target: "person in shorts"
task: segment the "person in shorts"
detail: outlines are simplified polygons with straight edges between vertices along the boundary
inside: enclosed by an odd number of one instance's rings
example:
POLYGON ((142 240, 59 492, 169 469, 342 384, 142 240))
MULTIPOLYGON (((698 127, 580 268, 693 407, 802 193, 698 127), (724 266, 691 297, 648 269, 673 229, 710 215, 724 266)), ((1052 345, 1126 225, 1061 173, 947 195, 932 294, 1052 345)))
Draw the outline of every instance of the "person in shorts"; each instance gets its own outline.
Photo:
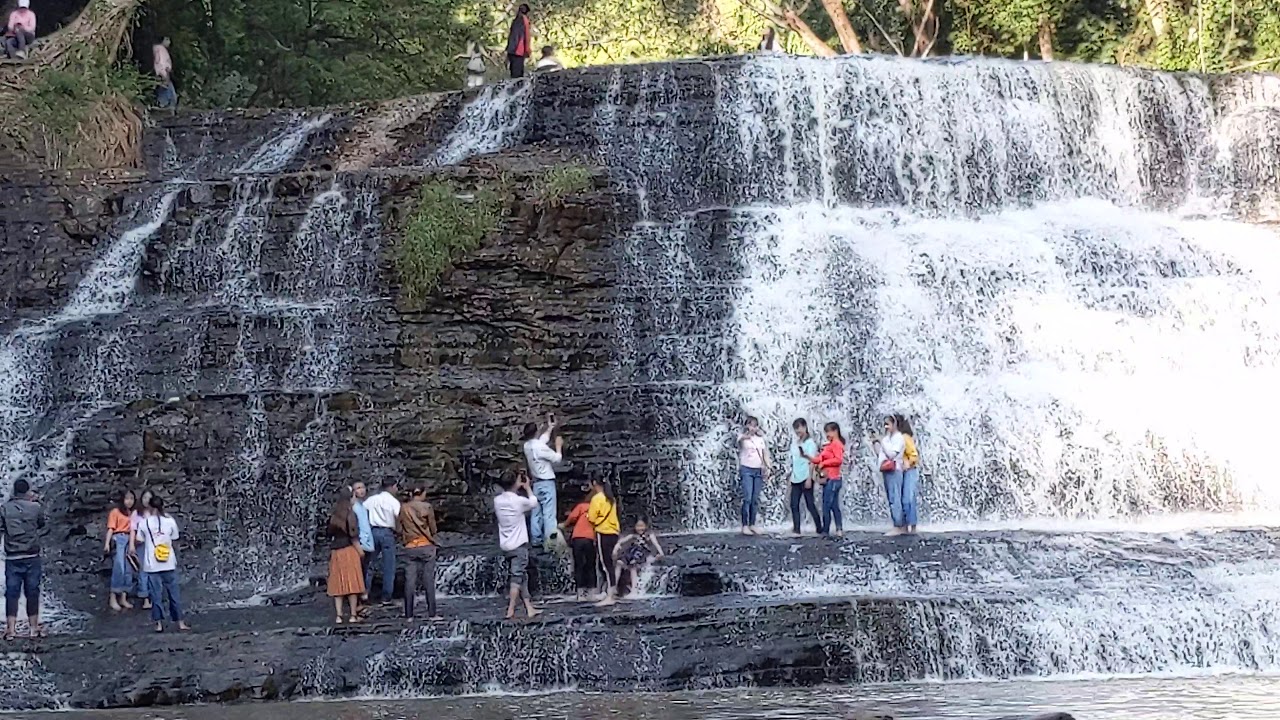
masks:
POLYGON ((531 601, 527 587, 527 574, 530 545, 526 516, 540 506, 538 500, 532 496, 531 487, 527 475, 522 472, 515 476, 506 475, 499 481, 503 492, 493 499, 498 528, 500 548, 504 555, 509 577, 508 605, 505 618, 514 619, 518 600, 522 600, 528 616, 532 618, 540 614, 531 601))

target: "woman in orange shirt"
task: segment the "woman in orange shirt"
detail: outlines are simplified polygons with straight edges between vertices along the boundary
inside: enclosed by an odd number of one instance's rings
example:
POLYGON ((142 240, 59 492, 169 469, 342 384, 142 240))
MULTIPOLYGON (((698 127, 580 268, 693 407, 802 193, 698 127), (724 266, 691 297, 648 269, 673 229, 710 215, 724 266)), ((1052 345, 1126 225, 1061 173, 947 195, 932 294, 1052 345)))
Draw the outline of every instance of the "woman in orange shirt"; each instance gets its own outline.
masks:
POLYGON ((824 427, 827 443, 815 458, 805 455, 819 471, 823 483, 822 502, 822 527, 819 532, 828 535, 832 534, 832 520, 834 517, 836 537, 843 537, 843 520, 840 505, 839 494, 842 487, 841 470, 844 458, 845 442, 839 424, 829 421, 824 427))
POLYGON ((134 584, 133 569, 128 557, 131 528, 131 514, 136 504, 136 497, 132 491, 126 490, 120 493, 114 506, 108 514, 104 542, 104 555, 111 555, 113 559, 109 598, 109 605, 112 610, 133 609, 127 597, 134 584))
POLYGON ((561 527, 563 532, 571 532, 570 541, 572 552, 577 599, 581 601, 587 600, 589 594, 594 593, 597 588, 597 556, 595 546, 595 531, 588 515, 591 494, 589 488, 584 488, 581 501, 572 508, 561 527))

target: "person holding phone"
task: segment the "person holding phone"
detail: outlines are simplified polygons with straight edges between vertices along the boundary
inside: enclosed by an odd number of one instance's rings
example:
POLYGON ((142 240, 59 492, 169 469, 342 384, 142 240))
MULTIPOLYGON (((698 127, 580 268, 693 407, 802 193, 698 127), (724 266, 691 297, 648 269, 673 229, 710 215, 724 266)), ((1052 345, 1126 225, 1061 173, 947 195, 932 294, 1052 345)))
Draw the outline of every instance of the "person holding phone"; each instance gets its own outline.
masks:
POLYGON ((818 455, 818 445, 809 432, 805 418, 798 418, 793 423, 794 436, 790 450, 790 458, 792 466, 790 504, 793 526, 792 535, 801 536, 801 500, 805 503, 813 519, 816 532, 821 533, 823 529, 823 523, 815 503, 814 492, 815 477, 821 477, 809 459, 818 455))
POLYGON ((514 619, 518 601, 523 601, 528 617, 535 617, 541 613, 532 603, 527 586, 530 541, 525 516, 539 507, 538 500, 529 495, 530 487, 528 477, 522 473, 505 473, 498 483, 503 491, 493 501, 498 527, 500 549, 503 553, 509 580, 508 603, 505 619, 514 619))
POLYGON ((540 545, 554 533, 557 527, 557 491, 554 464, 563 461, 563 437, 555 434, 553 450, 549 444, 557 426, 555 415, 548 413, 545 424, 540 428, 534 423, 525 424, 523 435, 523 449, 529 474, 533 479, 531 491, 539 506, 530 519, 532 545, 540 545))
POLYGON ((759 535, 756 525, 759 506, 759 498, 765 475, 771 465, 768 448, 757 418, 748 415, 745 422, 744 429, 737 438, 739 461, 739 474, 743 496, 741 513, 742 531, 744 535, 759 535))

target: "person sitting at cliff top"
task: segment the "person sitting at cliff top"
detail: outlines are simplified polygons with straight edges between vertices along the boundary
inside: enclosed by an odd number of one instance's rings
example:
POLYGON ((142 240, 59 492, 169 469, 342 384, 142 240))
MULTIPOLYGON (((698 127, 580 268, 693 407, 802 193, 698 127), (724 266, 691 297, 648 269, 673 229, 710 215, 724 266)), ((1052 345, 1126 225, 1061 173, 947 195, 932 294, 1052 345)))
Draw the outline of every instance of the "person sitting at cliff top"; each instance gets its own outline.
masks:
POLYGON ((564 66, 555 54, 555 46, 547 45, 541 48, 541 56, 535 66, 535 71, 540 72, 546 72, 563 70, 564 66))
POLYGON ((520 78, 524 76, 525 62, 531 55, 531 27, 529 18, 530 8, 528 4, 521 4, 510 28, 506 50, 511 78, 520 78))
POLYGON ((27 57, 29 47, 34 43, 37 23, 36 15, 30 8, 30 0, 18 0, 18 7, 10 13, 8 21, 5 39, 5 48, 7 56, 12 59, 23 59, 27 57))

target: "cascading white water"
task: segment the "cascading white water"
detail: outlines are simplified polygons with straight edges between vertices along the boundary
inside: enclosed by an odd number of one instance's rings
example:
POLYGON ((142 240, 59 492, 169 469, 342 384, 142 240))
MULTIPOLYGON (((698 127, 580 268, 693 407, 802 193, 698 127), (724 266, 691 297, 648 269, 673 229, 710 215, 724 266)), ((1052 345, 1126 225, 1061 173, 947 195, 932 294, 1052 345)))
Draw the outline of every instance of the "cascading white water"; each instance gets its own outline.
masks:
POLYGON ((457 164, 472 156, 494 152, 516 141, 524 131, 529 111, 531 93, 535 80, 531 78, 486 86, 463 107, 459 118, 448 135, 434 154, 433 163, 440 165, 457 164))

